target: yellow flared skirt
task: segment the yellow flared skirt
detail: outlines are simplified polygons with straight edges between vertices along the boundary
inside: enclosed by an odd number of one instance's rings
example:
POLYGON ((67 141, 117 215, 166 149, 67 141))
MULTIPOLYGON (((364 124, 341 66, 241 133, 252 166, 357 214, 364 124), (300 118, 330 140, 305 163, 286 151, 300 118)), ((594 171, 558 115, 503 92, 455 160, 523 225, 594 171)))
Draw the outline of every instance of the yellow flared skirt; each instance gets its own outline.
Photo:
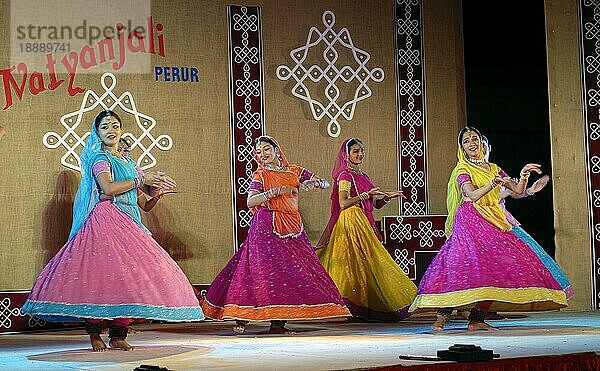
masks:
POLYGON ((373 320, 397 320, 407 316, 407 309, 416 296, 417 288, 413 282, 409 279, 391 257, 377 237, 368 219, 361 208, 354 206, 341 212, 332 232, 329 242, 325 247, 317 250, 317 254, 324 267, 332 278, 353 315, 373 320))

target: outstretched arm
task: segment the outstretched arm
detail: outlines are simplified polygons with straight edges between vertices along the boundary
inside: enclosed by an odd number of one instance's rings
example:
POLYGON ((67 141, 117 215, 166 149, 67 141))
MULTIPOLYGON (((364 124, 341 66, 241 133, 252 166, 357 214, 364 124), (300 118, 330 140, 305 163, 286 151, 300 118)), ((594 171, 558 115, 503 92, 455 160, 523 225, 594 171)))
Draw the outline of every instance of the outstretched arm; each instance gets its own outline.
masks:
POLYGON ((304 190, 308 190, 317 188, 322 189, 326 189, 330 187, 330 183, 327 179, 321 178, 315 176, 315 177, 312 178, 308 180, 303 181, 300 186, 300 188, 304 190))
POLYGON ((372 197, 376 195, 385 195, 383 192, 379 191, 379 188, 373 188, 367 192, 363 192, 357 196, 353 197, 351 196, 349 191, 345 190, 340 190, 338 194, 340 195, 338 197, 339 201, 341 210, 344 210, 352 206, 360 204, 363 201, 367 200, 372 197))
POLYGON ((492 191, 497 185, 505 184, 506 181, 507 180, 497 175, 493 180, 476 189, 470 181, 463 183, 461 187, 463 193, 463 197, 469 201, 474 202, 478 201, 481 197, 485 196, 488 192, 492 191))
POLYGON ((271 199, 280 196, 287 194, 297 194, 299 190, 295 187, 291 186, 282 186, 278 187, 272 188, 264 192, 260 192, 256 190, 250 190, 248 194, 247 201, 247 207, 251 209, 265 203, 271 199))
POLYGON ((113 181, 110 172, 104 171, 96 175, 96 179, 103 193, 107 195, 115 195, 124 193, 138 187, 139 177, 131 180, 113 181))
POLYGON ((386 205, 390 200, 396 198, 401 197, 405 197, 400 189, 399 191, 387 191, 381 192, 385 195, 384 196, 375 200, 374 205, 375 208, 379 209, 386 205))

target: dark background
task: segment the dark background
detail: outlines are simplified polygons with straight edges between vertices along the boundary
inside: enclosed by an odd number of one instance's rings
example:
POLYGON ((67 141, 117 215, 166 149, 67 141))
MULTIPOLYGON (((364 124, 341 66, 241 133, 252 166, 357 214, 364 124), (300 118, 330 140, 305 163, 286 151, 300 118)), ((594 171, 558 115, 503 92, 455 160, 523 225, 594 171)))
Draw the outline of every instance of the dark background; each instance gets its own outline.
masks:
MULTIPOLYGON (((512 177, 518 177, 521 167, 529 162, 540 163, 545 174, 551 175, 550 140, 544 5, 542 0, 492 2, 471 0, 463 0, 463 12, 467 123, 477 128, 488 137, 492 148, 490 161, 496 163, 512 177)), ((555 249, 554 239, 552 186, 551 182, 541 192, 521 200, 507 199, 506 208, 522 223, 522 227, 553 257, 555 249)), ((532 174, 529 185, 539 177, 532 174)))

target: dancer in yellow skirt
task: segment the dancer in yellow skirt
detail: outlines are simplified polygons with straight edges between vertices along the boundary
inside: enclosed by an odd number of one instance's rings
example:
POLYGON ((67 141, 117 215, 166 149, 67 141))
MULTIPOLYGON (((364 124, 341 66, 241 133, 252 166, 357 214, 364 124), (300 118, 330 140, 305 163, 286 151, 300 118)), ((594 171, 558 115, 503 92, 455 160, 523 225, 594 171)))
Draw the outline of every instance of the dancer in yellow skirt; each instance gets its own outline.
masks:
POLYGON ((317 252, 321 262, 337 286, 353 316, 364 320, 387 321, 397 321, 407 316, 408 308, 416 294, 416 287, 395 262, 384 248, 372 214, 373 208, 381 208, 393 198, 403 196, 401 191, 384 192, 374 186, 367 175, 360 169, 365 155, 363 142, 356 138, 350 138, 343 142, 332 172, 334 183, 331 199, 332 203, 330 220, 319 242, 317 252))

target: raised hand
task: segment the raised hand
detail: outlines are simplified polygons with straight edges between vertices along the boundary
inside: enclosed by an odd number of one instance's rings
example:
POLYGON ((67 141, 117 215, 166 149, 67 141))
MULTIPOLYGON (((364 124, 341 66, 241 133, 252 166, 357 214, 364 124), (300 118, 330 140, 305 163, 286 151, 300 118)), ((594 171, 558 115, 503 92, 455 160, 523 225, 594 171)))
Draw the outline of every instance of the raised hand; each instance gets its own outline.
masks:
POLYGON ((377 195, 385 196, 385 193, 381 191, 380 192, 380 187, 376 187, 371 189, 367 192, 372 198, 372 196, 377 195))
POLYGON ((496 175, 493 181, 494 184, 497 185, 505 186, 513 180, 509 177, 501 177, 500 175, 496 175))
POLYGON ((317 187, 318 179, 312 179, 304 181, 300 184, 300 188, 303 190, 309 190, 313 189, 317 187))
POLYGON ((528 174, 532 171, 536 172, 536 173, 540 174, 542 173, 540 164, 530 163, 524 166, 521 171, 521 174, 528 174))
POLYGON ((154 172, 148 172, 144 174, 144 184, 145 184, 151 187, 160 188, 167 188, 165 189, 175 188, 177 184, 174 180, 163 172, 159 171, 154 172))
POLYGON ((549 176, 545 175, 539 179, 534 182, 528 190, 528 194, 533 194, 538 192, 540 191, 548 184, 549 180, 549 176))

